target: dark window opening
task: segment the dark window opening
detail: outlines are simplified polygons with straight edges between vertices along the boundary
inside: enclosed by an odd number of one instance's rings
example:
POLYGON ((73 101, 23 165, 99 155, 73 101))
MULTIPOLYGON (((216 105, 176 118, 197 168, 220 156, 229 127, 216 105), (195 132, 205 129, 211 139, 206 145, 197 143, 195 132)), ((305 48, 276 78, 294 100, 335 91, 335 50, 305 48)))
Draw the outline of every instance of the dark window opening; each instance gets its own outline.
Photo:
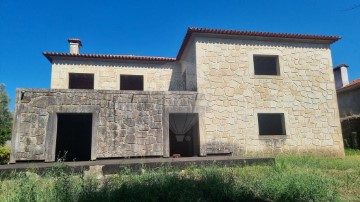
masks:
POLYGON ((259 135, 286 135, 285 126, 284 114, 282 113, 259 113, 258 115, 259 135))
POLYGON ((170 156, 179 155, 182 157, 187 157, 198 156, 200 155, 199 126, 199 119, 198 114, 192 113, 177 113, 175 114, 169 114, 169 126, 170 156))
POLYGON ((143 91, 144 87, 143 76, 141 75, 120 75, 120 90, 134 90, 143 91))
POLYGON ((57 129, 56 152, 56 158, 63 158, 66 151, 65 161, 87 161, 91 160, 91 150, 92 128, 92 114, 84 113, 67 113, 61 114, 57 114, 57 129))
POLYGON ((255 55, 253 56, 254 64, 255 75, 280 75, 279 73, 278 56, 267 56, 259 55, 255 55))
POLYGON ((94 74, 78 73, 70 73, 69 76, 69 89, 94 89, 94 74))

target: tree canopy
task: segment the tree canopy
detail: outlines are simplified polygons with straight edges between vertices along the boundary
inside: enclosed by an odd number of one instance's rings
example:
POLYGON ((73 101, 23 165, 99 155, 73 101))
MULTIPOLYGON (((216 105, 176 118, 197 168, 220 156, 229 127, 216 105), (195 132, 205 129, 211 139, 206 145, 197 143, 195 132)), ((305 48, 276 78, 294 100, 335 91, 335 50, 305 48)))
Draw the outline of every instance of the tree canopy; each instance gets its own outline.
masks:
POLYGON ((6 91, 5 90, 5 85, 1 83, 0 84, 0 145, 3 145, 6 141, 11 139, 12 118, 12 114, 9 110, 8 107, 10 100, 6 91))

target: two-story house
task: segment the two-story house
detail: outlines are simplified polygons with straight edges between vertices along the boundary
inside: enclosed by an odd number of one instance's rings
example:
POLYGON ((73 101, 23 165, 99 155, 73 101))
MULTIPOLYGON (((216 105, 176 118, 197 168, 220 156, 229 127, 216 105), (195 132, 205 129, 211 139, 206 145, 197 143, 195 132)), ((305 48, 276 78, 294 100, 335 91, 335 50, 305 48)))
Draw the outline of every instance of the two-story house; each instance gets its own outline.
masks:
POLYGON ((188 157, 225 154, 255 156, 275 155, 280 153, 331 156, 344 157, 343 144, 332 65, 330 45, 341 37, 294 34, 289 34, 194 28, 189 27, 176 58, 121 55, 84 54, 79 51, 82 44, 79 39, 69 39, 70 53, 47 52, 43 53, 52 65, 51 89, 17 89, 17 93, 12 142, 11 162, 26 160, 43 160, 50 163, 67 151, 67 160, 94 160, 104 158, 152 156, 167 157, 177 154, 188 157))

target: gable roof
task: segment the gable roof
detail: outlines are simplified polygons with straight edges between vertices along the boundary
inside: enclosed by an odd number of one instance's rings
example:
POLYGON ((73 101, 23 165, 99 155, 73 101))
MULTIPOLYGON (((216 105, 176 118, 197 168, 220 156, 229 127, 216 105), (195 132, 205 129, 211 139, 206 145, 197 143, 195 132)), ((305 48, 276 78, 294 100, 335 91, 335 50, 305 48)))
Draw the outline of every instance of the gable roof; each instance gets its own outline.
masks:
POLYGON ((339 36, 328 36, 318 35, 296 34, 281 33, 265 32, 245 31, 237 30, 233 30, 213 29, 201 28, 189 27, 183 41, 179 51, 176 58, 178 60, 180 59, 185 48, 193 33, 208 34, 226 35, 239 36, 254 37, 273 38, 292 39, 313 40, 317 40, 326 42, 331 44, 342 38, 339 36))
POLYGON ((189 27, 185 36, 182 43, 176 58, 164 57, 141 56, 129 55, 121 55, 99 54, 75 54, 69 53, 47 52, 43 52, 44 56, 51 62, 53 57, 80 58, 104 59, 123 60, 132 60, 151 61, 168 62, 172 62, 176 61, 180 59, 184 51, 187 44, 188 44, 191 37, 194 33, 199 34, 204 34, 236 36, 255 37, 259 37, 271 39, 274 38, 282 39, 303 40, 311 40, 320 41, 323 43, 333 43, 342 38, 338 36, 309 35, 303 34, 274 33, 270 32, 261 32, 247 31, 233 30, 213 29, 201 28, 189 27))

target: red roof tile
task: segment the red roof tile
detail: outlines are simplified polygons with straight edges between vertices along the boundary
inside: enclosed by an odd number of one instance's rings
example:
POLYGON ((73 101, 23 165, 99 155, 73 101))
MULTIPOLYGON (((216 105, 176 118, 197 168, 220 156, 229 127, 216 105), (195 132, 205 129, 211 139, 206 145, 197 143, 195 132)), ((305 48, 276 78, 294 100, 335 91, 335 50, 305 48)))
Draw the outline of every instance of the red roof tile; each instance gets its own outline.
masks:
POLYGON ((296 39, 312 40, 316 40, 327 41, 330 43, 333 43, 342 38, 338 36, 328 36, 316 35, 294 34, 281 33, 261 32, 248 31, 232 30, 213 29, 199 28, 194 28, 190 27, 188 29, 184 39, 177 56, 176 59, 179 60, 193 32, 194 33, 202 33, 215 34, 226 35, 247 36, 260 37, 275 38, 296 39))
POLYGON ((177 60, 175 58, 159 57, 143 56, 125 55, 118 55, 98 54, 77 54, 67 53, 47 52, 43 52, 43 54, 50 62, 52 61, 52 57, 63 57, 82 58, 102 59, 127 60, 135 60, 152 61, 171 62, 173 62, 177 60))
MULTIPOLYGON (((113 59, 122 60, 136 60, 153 61, 172 62, 180 59, 183 52, 193 33, 211 34, 228 35, 260 37, 271 38, 294 39, 313 40, 324 41, 328 43, 333 43, 342 38, 338 36, 307 35, 301 34, 272 33, 270 32, 261 32, 247 31, 231 30, 213 29, 197 28, 193 28, 189 27, 183 41, 176 58, 158 57, 143 56, 125 55, 116 55, 94 54, 73 54, 67 53, 45 52, 43 53, 49 61, 52 61, 51 57, 62 57, 85 58, 113 59)), ((69 41, 81 43, 80 39, 69 39, 69 41)))
POLYGON ((360 78, 357 79, 342 87, 336 90, 341 90, 351 87, 358 85, 360 85, 360 78))

